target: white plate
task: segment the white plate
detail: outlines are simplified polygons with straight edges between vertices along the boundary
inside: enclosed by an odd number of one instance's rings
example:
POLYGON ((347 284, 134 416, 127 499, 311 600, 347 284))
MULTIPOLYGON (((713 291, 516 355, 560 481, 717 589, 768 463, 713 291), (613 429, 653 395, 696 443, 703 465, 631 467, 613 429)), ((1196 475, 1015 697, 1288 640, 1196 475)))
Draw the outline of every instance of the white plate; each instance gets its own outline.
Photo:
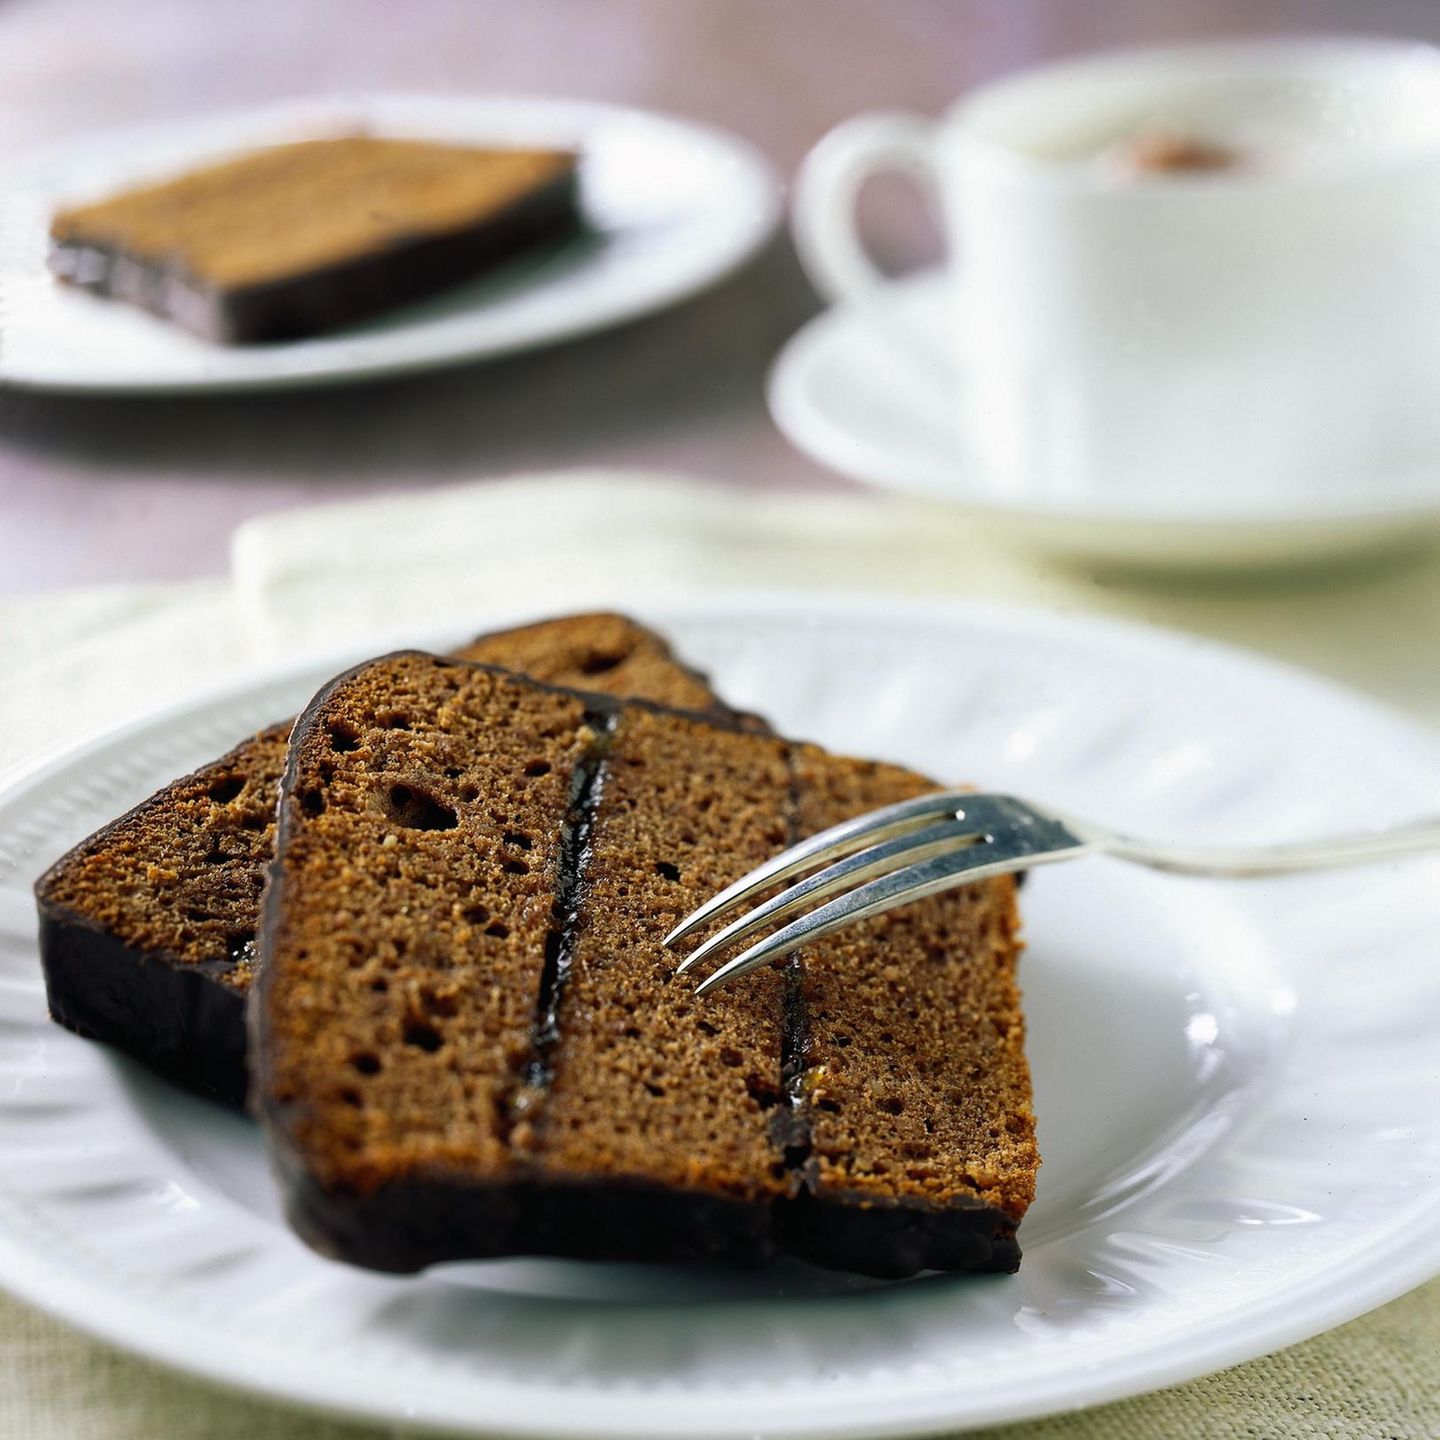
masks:
MULTIPOLYGON (((924 1432, 1032 1416, 1179 1381, 1306 1337, 1402 1292, 1440 1270, 1439 860, 1247 885, 1168 878, 1100 860, 1035 873, 1023 899, 1030 945, 1024 969, 1044 1166, 1018 1277, 933 1277, 887 1285, 786 1265, 757 1275, 521 1261, 443 1267, 418 1280, 371 1275, 317 1259, 283 1228, 253 1129, 46 1022, 27 886, 47 861, 120 808, 307 697, 320 672, 247 685, 87 744, 10 787, 0 806, 0 1278, 20 1295, 112 1341, 215 1380, 357 1415, 482 1432, 623 1436, 855 1435, 924 1432)), ((1169 633, 1000 609, 746 601, 653 615, 738 704, 762 706, 787 730, 1038 797, 1160 835, 1263 840, 1408 817, 1440 792, 1440 741, 1362 701, 1300 674, 1169 633)))
POLYGON ((360 96, 307 101, 237 116, 173 124, 137 133, 91 137, 4 177, 0 227, 0 290, 5 326, 0 382, 71 390, 136 392, 233 390, 352 380, 507 354, 605 327, 665 306, 714 282, 756 250, 776 224, 780 192, 772 170, 758 154, 734 137, 680 120, 603 104, 529 97, 360 96), (57 284, 44 270, 49 218, 56 206, 178 171, 252 145, 361 129, 465 143, 573 145, 582 149, 582 208, 594 233, 539 259, 519 259, 485 280, 331 336, 280 344, 228 347, 209 344, 141 311, 57 284))
POLYGON ((1416 543, 1440 533, 1440 461, 1430 470, 1358 477, 1352 489, 1302 495, 1256 488, 1240 498, 1222 491, 1178 490, 1159 481, 1147 495, 1066 497, 1001 490, 985 473, 960 422, 959 396, 966 378, 950 346, 948 331, 965 323, 940 274, 931 271, 892 283, 867 306, 837 306, 815 318, 786 343, 771 373, 767 395, 773 419, 789 440, 823 464, 878 488, 916 495, 962 511, 997 534, 1074 558, 1131 566, 1227 567, 1316 562, 1390 545, 1416 543))

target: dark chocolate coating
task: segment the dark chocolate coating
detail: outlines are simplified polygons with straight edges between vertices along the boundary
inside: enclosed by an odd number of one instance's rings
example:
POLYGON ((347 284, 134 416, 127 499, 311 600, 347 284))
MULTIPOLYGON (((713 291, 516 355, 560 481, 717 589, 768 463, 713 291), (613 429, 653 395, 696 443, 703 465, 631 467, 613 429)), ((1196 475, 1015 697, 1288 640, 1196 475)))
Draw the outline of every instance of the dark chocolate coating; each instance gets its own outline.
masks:
POLYGON ((519 1256, 542 1256, 616 1262, 695 1263, 758 1267, 778 1252, 769 1207, 727 1197, 634 1183, 544 1184, 519 1177, 499 1183, 468 1183, 444 1176, 406 1178, 364 1195, 319 1186, 288 1151, 275 1154, 285 1185, 287 1218, 298 1233, 319 1252, 342 1261, 389 1273, 415 1273, 434 1263, 519 1256))
POLYGON ((1021 1256, 1014 1222, 998 1210, 979 1201, 958 1199, 944 1206, 881 1200, 864 1195, 829 1191, 817 1193, 807 1185, 793 1201, 782 1203, 777 1216, 780 1244, 788 1252, 822 1266, 887 1279, 905 1278, 924 1270, 1014 1273, 1019 1267, 1021 1256))
POLYGON ((167 953, 136 950, 69 908, 49 903, 43 897, 38 900, 40 919, 40 952, 50 1013, 57 1022, 81 1035, 111 1044, 182 1085, 236 1107, 244 1105, 247 1089, 244 994, 219 982, 210 969, 182 962, 167 953))
POLYGON ((1014 1273, 1022 1259, 1013 1222, 985 1204, 924 1207, 833 1196, 821 1201, 805 1190, 793 1200, 748 1203, 717 1194, 618 1181, 571 1184, 520 1179, 502 1184, 469 1184, 439 1176, 391 1183, 365 1195, 322 1187, 283 1149, 277 1157, 285 1183, 287 1216, 297 1232, 316 1250, 338 1260, 389 1273, 414 1273, 438 1262, 521 1256, 543 1256, 603 1261, 758 1266, 785 1252, 822 1267, 886 1279, 903 1279, 924 1271, 1014 1273))
POLYGON ((148 258, 90 245, 58 242, 51 251, 50 269, 65 282, 142 307, 210 341, 227 345, 296 339, 341 329, 472 279, 524 249, 568 240, 582 229, 573 170, 504 211, 461 231, 420 236, 343 262, 257 285, 226 289, 148 258))
MULTIPOLYGON (((264 897, 259 938, 261 961, 249 1013, 252 1049, 261 1059, 251 1104, 261 1120, 292 1224, 314 1249, 354 1264, 389 1272, 412 1272, 439 1261, 518 1255, 543 1255, 613 1261, 757 1264, 786 1252, 818 1265, 892 1280, 927 1270, 1013 1272, 1021 1261, 1012 1218, 969 1195, 942 1205, 815 1190, 800 1116, 793 1136, 776 1131, 777 1153, 796 1181, 793 1196, 747 1201, 697 1187, 685 1190, 606 1176, 587 1182, 552 1179, 517 1157, 509 1174, 480 1182, 452 1172, 409 1175, 365 1192, 320 1183, 293 1140, 292 1120, 304 1101, 273 1102, 267 1094, 263 1066, 268 1043, 266 997, 274 973, 268 961, 283 901, 285 846, 296 815, 289 799, 297 783, 300 749, 334 689, 373 660, 325 685, 295 723, 281 793, 277 847, 264 897)), ((591 710, 604 714, 623 707, 611 697, 581 696, 591 710)), ((435 657, 438 663, 493 671, 497 668, 435 657)), ((668 707, 627 700, 622 705, 667 713, 668 707)))

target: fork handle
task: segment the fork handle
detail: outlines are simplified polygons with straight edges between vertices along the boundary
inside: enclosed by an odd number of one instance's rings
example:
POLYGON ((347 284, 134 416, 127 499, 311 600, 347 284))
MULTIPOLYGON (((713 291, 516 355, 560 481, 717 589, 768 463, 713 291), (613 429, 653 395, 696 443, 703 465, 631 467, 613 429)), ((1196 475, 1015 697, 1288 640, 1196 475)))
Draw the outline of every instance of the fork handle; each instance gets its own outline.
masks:
POLYGON ((1162 844, 1120 835, 1089 836, 1100 851, 1160 870, 1187 874, 1237 877, 1271 875, 1368 863, 1410 853, 1440 850, 1440 817, 1434 817, 1380 832, 1360 833, 1315 841, 1244 849, 1162 844))

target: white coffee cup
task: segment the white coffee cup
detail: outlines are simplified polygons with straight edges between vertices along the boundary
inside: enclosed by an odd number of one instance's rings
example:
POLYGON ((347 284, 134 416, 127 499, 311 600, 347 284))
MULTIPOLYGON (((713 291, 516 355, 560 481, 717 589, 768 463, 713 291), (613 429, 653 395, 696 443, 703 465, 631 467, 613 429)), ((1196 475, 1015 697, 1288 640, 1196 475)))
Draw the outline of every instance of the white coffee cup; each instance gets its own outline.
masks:
POLYGON ((866 255, 853 225, 857 190, 868 175, 888 169, 912 173, 932 192, 944 219, 953 302, 928 330, 942 337, 956 364, 956 417, 996 489, 1059 497, 1223 491, 1233 504, 1273 505, 1276 495, 1333 494, 1440 465, 1440 50, 1407 42, 1328 40, 1209 45, 1084 59, 989 84, 964 98, 938 123, 900 113, 862 116, 835 129, 804 162, 794 193, 794 230, 801 257, 818 288, 833 301, 875 303, 887 281, 866 255), (1189 154, 1215 168, 1146 170, 1144 151, 1168 146, 1218 146, 1222 154, 1189 154))

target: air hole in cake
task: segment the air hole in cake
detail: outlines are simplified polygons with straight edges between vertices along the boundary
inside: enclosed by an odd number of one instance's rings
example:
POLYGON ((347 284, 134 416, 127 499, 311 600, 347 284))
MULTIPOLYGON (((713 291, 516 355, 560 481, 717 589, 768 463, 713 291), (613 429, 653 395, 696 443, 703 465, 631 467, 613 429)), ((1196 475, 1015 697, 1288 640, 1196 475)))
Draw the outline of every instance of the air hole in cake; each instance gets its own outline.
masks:
POLYGON ((343 721, 335 721, 328 728, 332 751, 339 753, 345 753, 355 750, 359 744, 359 732, 355 727, 343 721))
POLYGON ((626 1038, 638 1040, 641 1036, 640 1030, 634 1026, 626 1026, 622 1033, 626 1038))
POLYGON ((598 675, 615 669, 625 657, 615 654, 598 653, 586 657, 581 663, 580 668, 581 673, 588 676, 598 675))
POLYGON ((383 711, 376 717, 378 722, 383 728, 393 730, 409 730, 411 722, 408 715, 402 711, 383 711))
POLYGON ((479 792, 478 787, 470 783, 461 786, 458 792, 459 797, 462 801, 467 803, 472 802, 478 798, 479 792))
POLYGON ((746 1086, 748 1094, 762 1110, 771 1108, 780 1102, 781 1095, 777 1086, 770 1082, 752 1076, 747 1078, 746 1086))
POLYGON ((508 831, 502 835, 503 843, 528 851, 533 848, 534 842, 532 837, 522 832, 508 831))
POLYGON ((354 1069, 362 1074, 371 1075, 378 1073, 382 1067, 379 1057, 372 1052, 359 1052, 351 1057, 350 1062, 354 1069))
POLYGON ((732 1068, 738 1068, 743 1062, 743 1058, 737 1050, 727 1045, 720 1050, 718 1058, 723 1065, 732 1068))
POLYGON ((542 760, 533 760, 524 767, 524 775, 531 778, 539 778, 550 773, 552 768, 549 762, 542 760))
POLYGON ((209 847, 203 858, 205 864, 210 865, 223 864, 231 858, 221 847, 217 839, 212 839, 209 847))
POLYGON ((235 775, 219 777, 209 785, 207 792, 211 800, 219 804, 228 804, 239 796, 245 785, 244 777, 235 775))
POLYGON ((244 830, 257 832, 266 829, 270 817, 261 813, 247 814, 242 820, 241 825, 244 830))
POLYGON ((817 1108, 827 1113, 834 1114, 839 1114, 841 1111, 841 1105, 836 1101, 828 1097, 820 1099, 817 1103, 817 1108))
POLYGON ((839 1034, 834 1037, 833 1043, 839 1048, 847 1048, 852 1042, 851 1037, 846 1034, 839 1034))
POLYGON ((459 766, 448 766, 442 771, 446 778, 453 779, 457 779, 462 772, 459 766))
POLYGON ((647 1092, 653 1097, 659 1098, 665 1096, 665 1088, 647 1081, 641 1081, 647 1092))
POLYGON ((301 793, 299 797, 300 808, 305 815, 312 818, 318 817, 325 810, 325 800, 323 794, 317 789, 311 788, 301 793))
POLYGON ((401 783, 391 785, 384 795, 384 809, 389 818, 402 827, 419 830, 434 831, 454 829, 458 823, 456 812, 418 785, 401 783))
POLYGON ((501 868, 505 873, 515 875, 525 875, 530 873, 529 866, 519 860, 511 859, 504 859, 501 868))
POLYGON ((667 861, 656 862, 655 869, 657 874, 670 881, 678 881, 680 877, 680 872, 677 866, 667 861))
POLYGON ((462 918, 468 923, 474 925, 484 925, 490 920, 490 911, 484 905, 474 904, 462 908, 462 918))
POLYGON ((389 981, 383 977, 373 980, 370 984, 370 988, 372 992, 383 994, 388 992, 389 988, 389 981))
POLYGON ((896 1096, 881 1097, 876 1103, 877 1108, 888 1114, 897 1116, 903 1113, 905 1108, 904 1100, 896 1096))
POLYGON ((227 957, 233 964, 244 964, 253 961, 255 954, 255 944, 256 936, 253 929, 228 935, 226 942, 227 957))
POLYGON ((422 992, 422 999, 427 1009, 437 1016, 448 1018, 456 1016, 459 1010, 459 1000, 452 994, 438 994, 427 990, 422 992))
POLYGON ((186 918, 193 922, 203 922, 208 921, 214 918, 213 914, 208 910, 200 908, 187 908, 185 912, 186 918))
POLYGON ((363 1100, 359 1091, 351 1087, 346 1087, 339 1092, 339 1097, 344 1104, 357 1108, 361 1107, 363 1100))
POLYGON ((485 931, 487 935, 503 940, 509 937, 510 932, 508 926, 499 922, 488 925, 485 931))
POLYGON ((713 1036, 718 1034, 717 1028, 709 1022, 704 1020, 696 1021, 696 1028, 706 1035, 713 1036))
POLYGON ((406 1025, 403 1036, 405 1043, 431 1053, 437 1051, 443 1043, 443 1037, 437 1028, 425 1021, 413 1021, 406 1025))

